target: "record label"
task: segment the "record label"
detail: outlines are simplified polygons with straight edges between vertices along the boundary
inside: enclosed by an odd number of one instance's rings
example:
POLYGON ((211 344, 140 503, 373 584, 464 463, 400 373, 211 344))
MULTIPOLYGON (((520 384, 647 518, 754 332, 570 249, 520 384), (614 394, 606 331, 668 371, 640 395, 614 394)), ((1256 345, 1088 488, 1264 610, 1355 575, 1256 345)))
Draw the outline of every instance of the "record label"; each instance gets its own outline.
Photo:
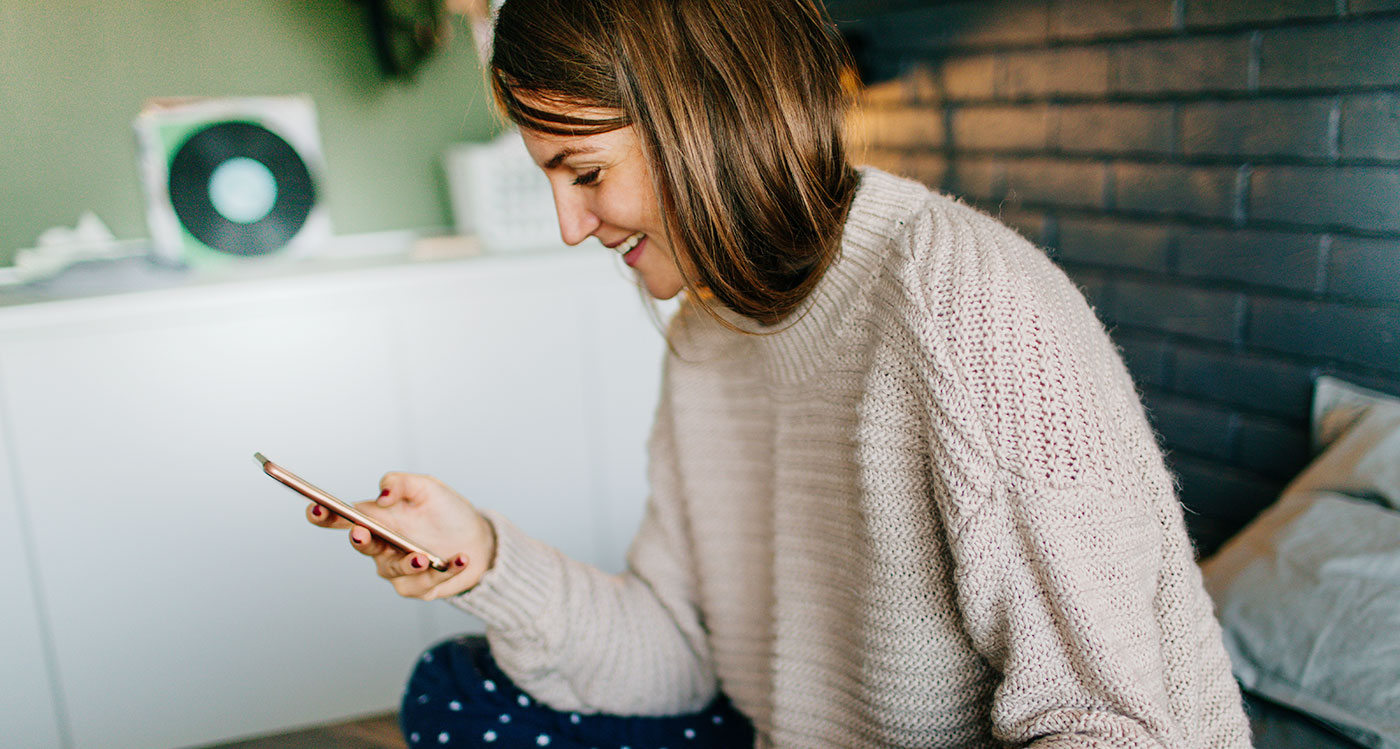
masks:
POLYGON ((209 247, 231 255, 253 256, 271 254, 286 246, 305 224, 317 201, 314 183, 308 166, 286 140, 259 124, 242 121, 226 121, 213 124, 194 133, 176 150, 169 167, 169 197, 176 216, 185 231, 209 247))
POLYGON ((215 211, 232 221, 245 224, 254 223, 264 218, 274 208, 277 191, 276 179, 269 169, 260 162, 246 157, 237 157, 228 160, 216 167, 210 179, 209 192, 215 211))

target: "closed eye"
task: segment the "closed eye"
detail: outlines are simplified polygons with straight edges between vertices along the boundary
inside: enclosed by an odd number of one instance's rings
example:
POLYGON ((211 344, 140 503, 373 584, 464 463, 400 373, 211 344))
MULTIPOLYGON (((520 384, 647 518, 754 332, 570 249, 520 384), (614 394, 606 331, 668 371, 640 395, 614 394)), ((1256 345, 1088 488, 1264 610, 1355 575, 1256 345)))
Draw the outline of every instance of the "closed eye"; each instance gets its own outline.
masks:
POLYGON ((573 180, 572 184, 578 186, 589 186, 596 183, 600 173, 600 169, 594 169, 590 171, 580 175, 573 180))

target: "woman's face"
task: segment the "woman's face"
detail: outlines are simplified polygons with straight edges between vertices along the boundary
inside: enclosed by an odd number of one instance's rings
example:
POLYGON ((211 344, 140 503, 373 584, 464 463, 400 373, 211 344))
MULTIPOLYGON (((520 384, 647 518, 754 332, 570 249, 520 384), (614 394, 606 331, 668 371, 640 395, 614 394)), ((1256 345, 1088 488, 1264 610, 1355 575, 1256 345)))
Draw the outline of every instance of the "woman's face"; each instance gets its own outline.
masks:
POLYGON ((550 180, 563 242, 573 246, 591 236, 618 253, 639 276, 650 294, 657 299, 672 299, 685 285, 675 259, 674 248, 669 247, 659 204, 640 143, 632 126, 588 136, 561 136, 521 129, 522 137, 532 158, 550 180))

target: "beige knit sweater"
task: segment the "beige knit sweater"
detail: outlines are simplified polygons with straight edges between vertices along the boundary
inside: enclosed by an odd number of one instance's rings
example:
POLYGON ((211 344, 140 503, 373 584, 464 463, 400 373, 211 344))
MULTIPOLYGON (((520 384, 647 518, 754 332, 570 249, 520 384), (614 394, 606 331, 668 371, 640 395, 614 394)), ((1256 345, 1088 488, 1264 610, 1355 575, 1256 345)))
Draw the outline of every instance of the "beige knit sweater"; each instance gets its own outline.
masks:
POLYGON ((792 324, 765 336, 738 335, 684 305, 671 326, 676 350, 669 358, 649 455, 652 495, 625 574, 613 576, 566 558, 491 512, 500 539, 496 565, 476 588, 453 602, 487 622, 492 651, 505 672, 523 688, 557 709, 660 715, 699 709, 721 688, 756 725, 761 747, 938 746, 1248 747, 1248 725, 1164 464, 1128 374, 1100 324, 1067 278, 1037 249, 995 220, 915 184, 867 168, 848 220, 840 257, 792 324))

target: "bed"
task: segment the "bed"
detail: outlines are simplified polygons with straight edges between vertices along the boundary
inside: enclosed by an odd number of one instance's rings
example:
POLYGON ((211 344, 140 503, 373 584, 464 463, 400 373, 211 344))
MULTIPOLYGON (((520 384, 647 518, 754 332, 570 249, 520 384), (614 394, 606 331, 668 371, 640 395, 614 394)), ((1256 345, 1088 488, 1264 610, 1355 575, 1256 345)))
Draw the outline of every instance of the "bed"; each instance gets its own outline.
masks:
POLYGON ((1267 749, 1299 747, 1372 747, 1400 749, 1400 398, 1368 390, 1328 376, 1318 379, 1312 408, 1311 437, 1315 459, 1284 489, 1277 500, 1201 564, 1206 586, 1215 602, 1236 677, 1244 688, 1257 746, 1267 749))

